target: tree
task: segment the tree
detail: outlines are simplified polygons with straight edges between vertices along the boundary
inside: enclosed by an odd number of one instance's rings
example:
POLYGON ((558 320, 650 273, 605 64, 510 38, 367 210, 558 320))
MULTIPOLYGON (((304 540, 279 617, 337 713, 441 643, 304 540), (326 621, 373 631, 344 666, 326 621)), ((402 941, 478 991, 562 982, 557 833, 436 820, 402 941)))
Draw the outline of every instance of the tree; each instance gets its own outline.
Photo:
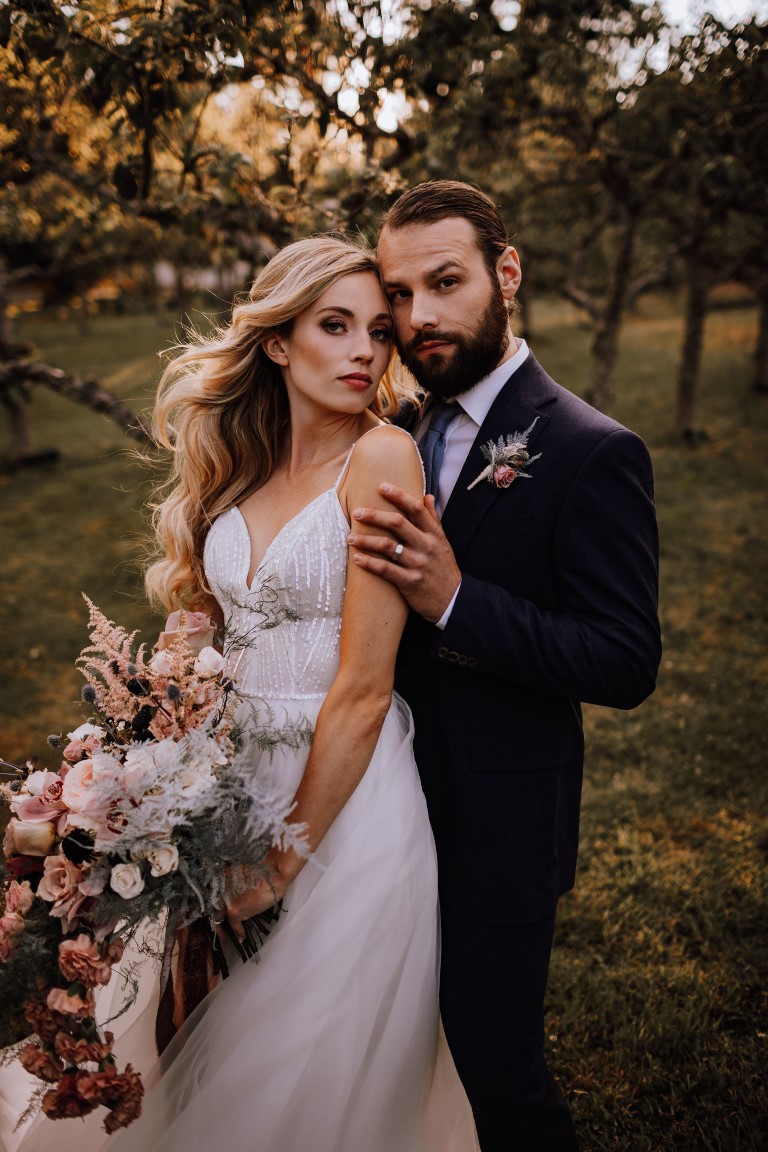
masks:
MULTIPOLYGON (((12 0, 0 8, 0 64, 6 113, 0 125, 0 171, 7 189, 0 206, 0 240, 9 277, 32 266, 54 290, 76 295, 121 259, 153 262, 170 237, 176 253, 226 251, 258 267, 271 248, 297 233, 362 214, 411 140, 404 128, 387 132, 376 125, 377 89, 371 78, 379 64, 382 12, 379 4, 365 3, 344 11, 316 0, 217 0, 138 0, 128 8, 114 0, 12 0), (235 86, 244 91, 255 79, 267 87, 273 150, 265 170, 225 135, 214 105, 235 86), (352 162, 345 172, 323 163, 323 153, 343 144, 352 162), (306 164, 312 146, 296 158, 290 144, 298 132, 311 139, 317 162, 306 164), (325 184, 326 207, 314 212, 311 181, 325 184), (337 92, 357 87, 358 111, 339 101, 337 92), (334 204, 334 180, 345 187, 334 204)), ((3 401, 14 412, 19 460, 30 453, 22 409, 31 382, 51 382, 51 371, 35 371, 16 355, 12 333, 6 332, 3 401)), ((380 60, 381 73, 395 78, 391 64, 380 60)))

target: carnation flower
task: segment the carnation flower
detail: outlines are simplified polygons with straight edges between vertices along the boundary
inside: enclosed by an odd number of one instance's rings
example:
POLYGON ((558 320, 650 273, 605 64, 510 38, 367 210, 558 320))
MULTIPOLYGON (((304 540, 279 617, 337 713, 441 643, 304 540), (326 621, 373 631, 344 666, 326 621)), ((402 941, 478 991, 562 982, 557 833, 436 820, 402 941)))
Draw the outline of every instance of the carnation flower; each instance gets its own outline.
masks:
POLYGON ((22 881, 12 880, 6 891, 6 912, 24 915, 30 910, 34 901, 34 895, 29 881, 22 881))
POLYGON ((28 1073, 48 1082, 56 1083, 59 1079, 64 1070, 64 1066, 57 1056, 49 1051, 41 1048, 37 1045, 30 1043, 21 1050, 18 1057, 22 1065, 28 1073))
POLYGON ((93 1003, 88 992, 82 997, 76 993, 71 995, 67 989, 56 987, 50 990, 46 999, 46 1006, 53 1011, 68 1015, 92 1015, 93 1009, 93 1003))
MULTIPOLYGON (((67 1065, 81 1064, 90 1062, 99 1063, 111 1056, 114 1037, 112 1033, 105 1032, 105 1042, 82 1038, 76 1039, 67 1033, 62 1031, 55 1036, 54 1045, 56 1053, 67 1065)), ((82 1081, 78 1089, 82 1096, 82 1081)))
POLYGON ((49 1090, 45 1093, 41 1102, 41 1109, 51 1119, 78 1117, 85 1116, 96 1107, 96 1103, 83 1099, 78 1090, 78 1075, 64 1074, 56 1087, 49 1090))
POLYGON ((112 970, 110 960, 102 954, 102 950, 89 935, 82 933, 75 938, 62 941, 59 947, 59 968, 66 979, 73 983, 77 982, 89 988, 109 982, 112 970))

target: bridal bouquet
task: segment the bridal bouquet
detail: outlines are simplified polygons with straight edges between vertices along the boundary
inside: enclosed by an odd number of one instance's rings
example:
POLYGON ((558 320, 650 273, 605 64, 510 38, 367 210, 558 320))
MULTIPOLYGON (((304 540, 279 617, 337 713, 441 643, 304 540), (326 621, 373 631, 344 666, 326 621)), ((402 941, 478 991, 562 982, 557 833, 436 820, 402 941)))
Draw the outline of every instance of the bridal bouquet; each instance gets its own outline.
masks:
MULTIPOLYGON (((95 991, 111 980, 126 943, 142 921, 170 916, 172 929, 219 915, 226 902, 227 871, 255 878, 267 849, 276 843, 301 849, 301 828, 286 822, 291 802, 268 781, 249 778, 243 748, 242 700, 213 644, 213 625, 200 613, 173 613, 152 654, 89 602, 91 642, 77 660, 86 681, 81 694, 93 715, 65 738, 49 736, 49 744, 61 753, 60 765, 55 769, 6 765, 0 792, 12 811, 5 835, 4 911, 0 920, 0 1045, 16 1044, 25 1070, 51 1085, 41 1098, 42 1111, 52 1118, 83 1116, 102 1105, 109 1109, 103 1125, 110 1133, 139 1116, 143 1089, 139 1074, 129 1065, 120 1073, 113 1054, 113 1035, 97 1023, 95 991)), ((251 725, 248 738, 272 744, 308 740, 307 731, 277 729, 269 722, 251 725)))

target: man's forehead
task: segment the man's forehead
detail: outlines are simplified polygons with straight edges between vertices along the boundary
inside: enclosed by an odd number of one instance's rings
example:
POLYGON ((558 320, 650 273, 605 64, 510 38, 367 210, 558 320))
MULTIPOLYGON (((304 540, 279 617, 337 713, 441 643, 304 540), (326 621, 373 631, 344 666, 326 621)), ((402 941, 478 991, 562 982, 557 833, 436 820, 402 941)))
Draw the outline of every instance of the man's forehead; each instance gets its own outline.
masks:
POLYGON ((413 223, 394 229, 383 227, 378 244, 378 255, 384 281, 405 276, 433 274, 453 262, 463 265, 472 264, 477 257, 482 258, 474 228, 470 222, 460 217, 449 217, 429 223, 413 223))

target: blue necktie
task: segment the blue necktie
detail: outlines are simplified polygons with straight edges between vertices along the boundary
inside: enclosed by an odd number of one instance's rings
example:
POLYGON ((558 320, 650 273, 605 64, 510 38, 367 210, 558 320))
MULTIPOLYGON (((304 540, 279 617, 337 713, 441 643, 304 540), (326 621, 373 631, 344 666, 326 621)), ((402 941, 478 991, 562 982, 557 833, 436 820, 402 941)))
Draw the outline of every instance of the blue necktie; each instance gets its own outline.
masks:
POLYGON ((432 403, 430 411, 431 415, 428 427, 419 444, 419 450, 424 463, 426 489, 427 493, 437 497, 439 476, 446 445, 445 433, 449 425, 459 411, 456 405, 437 400, 432 403))

